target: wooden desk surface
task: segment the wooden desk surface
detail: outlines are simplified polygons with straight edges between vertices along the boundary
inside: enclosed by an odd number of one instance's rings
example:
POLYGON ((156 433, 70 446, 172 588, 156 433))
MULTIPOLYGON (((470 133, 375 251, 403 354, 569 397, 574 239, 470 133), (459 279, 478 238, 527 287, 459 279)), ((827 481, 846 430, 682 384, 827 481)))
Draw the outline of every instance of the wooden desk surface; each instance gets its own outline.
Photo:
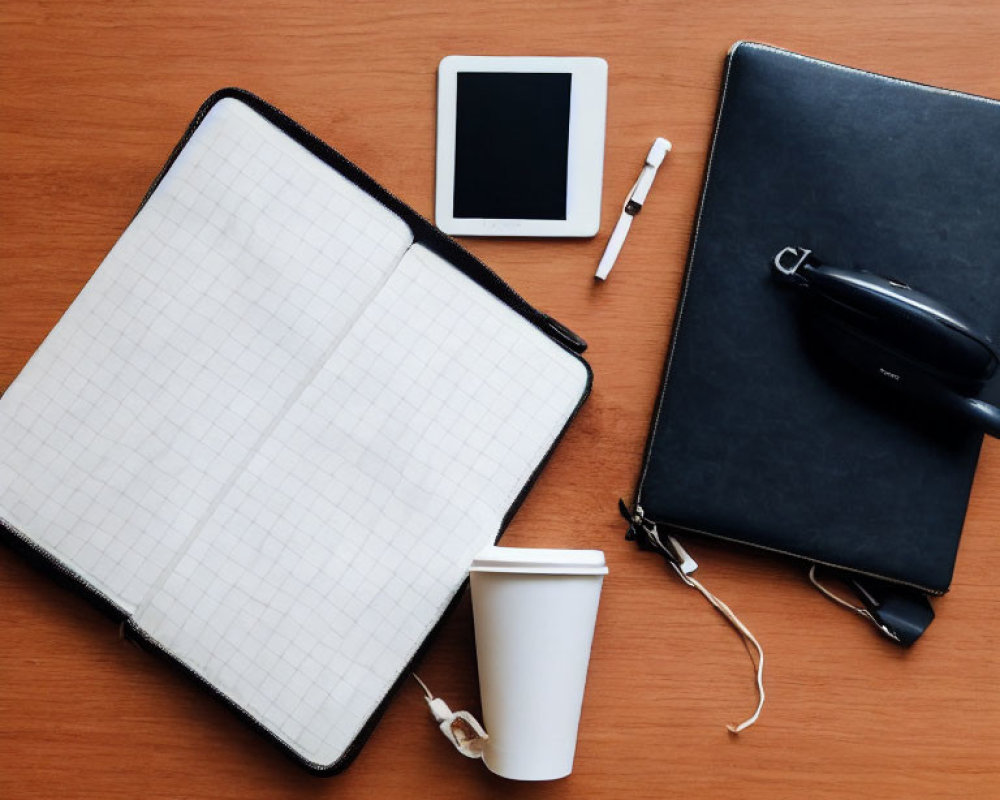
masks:
MULTIPOLYGON (((0 20, 0 387, 10 382, 110 248, 201 100, 219 86, 237 84, 258 92, 337 147, 427 216, 433 212, 436 65, 449 53, 601 55, 610 63, 610 87, 601 235, 591 241, 465 241, 534 303, 585 335, 596 378, 593 394, 505 537, 506 545, 602 547, 611 565, 599 618, 574 775, 561 782, 531 786, 505 782, 454 753, 431 725, 415 685, 403 688, 354 765, 342 776, 322 780, 304 772, 205 692, 159 661, 119 640, 113 623, 3 547, 0 551, 0 796, 7 798, 266 797, 977 797, 1000 796, 1000 591, 1000 446, 985 444, 951 594, 936 603, 938 620, 911 653, 896 649, 812 591, 801 567, 691 541, 706 582, 731 604, 766 645, 768 701, 759 725, 735 740, 722 727, 753 708, 750 668, 736 636, 702 599, 669 576, 660 560, 626 543, 614 503, 633 489, 668 337, 709 142, 723 56, 734 39, 757 39, 850 65, 1000 98, 1000 6, 970 2, 610 2, 311 2, 60 3, 6 0, 0 20), (644 153, 656 134, 671 137, 675 146, 610 283, 595 287, 591 274, 644 153)), ((471 616, 467 598, 444 626, 419 668, 424 678, 456 707, 478 707, 471 616)))

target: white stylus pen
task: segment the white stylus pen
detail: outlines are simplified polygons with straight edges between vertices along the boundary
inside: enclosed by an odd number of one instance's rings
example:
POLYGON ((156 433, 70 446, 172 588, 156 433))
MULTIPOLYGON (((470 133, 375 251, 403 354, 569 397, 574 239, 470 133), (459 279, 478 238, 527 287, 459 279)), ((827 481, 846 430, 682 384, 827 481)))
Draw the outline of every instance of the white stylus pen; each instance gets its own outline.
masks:
POLYGON ((595 277, 601 280, 605 280, 613 267, 625 241, 634 216, 640 212, 657 171, 660 165, 672 146, 669 140, 659 137, 654 142, 646 158, 645 164, 626 201, 621 215, 610 237, 597 269, 595 277))

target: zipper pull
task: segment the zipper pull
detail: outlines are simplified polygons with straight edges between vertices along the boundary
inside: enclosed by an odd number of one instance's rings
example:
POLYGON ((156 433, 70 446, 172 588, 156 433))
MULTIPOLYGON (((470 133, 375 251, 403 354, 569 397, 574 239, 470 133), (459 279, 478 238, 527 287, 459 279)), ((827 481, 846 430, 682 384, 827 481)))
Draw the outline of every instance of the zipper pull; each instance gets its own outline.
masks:
POLYGON ((689 575, 697 569, 697 562, 693 559, 673 536, 667 535, 665 539, 660 537, 656 524, 645 517, 642 507, 636 503, 633 511, 629 511, 627 506, 621 498, 619 504, 619 510, 621 514, 630 525, 625 537, 629 541, 637 541, 640 549, 652 549, 660 553, 684 575, 689 575))
POLYGON ((625 536, 626 541, 637 541, 641 548, 652 548, 657 549, 655 524, 645 519, 642 507, 636 503, 633 510, 629 510, 623 499, 620 498, 618 506, 621 516, 630 524, 625 536))
POLYGON ((542 313, 541 315, 543 323, 552 335, 574 352, 581 354, 585 352, 588 346, 587 342, 581 337, 573 331, 549 315, 542 313))
POLYGON ((629 510, 623 499, 620 498, 618 505, 619 511, 624 520, 630 525, 625 535, 626 541, 633 541, 637 539, 637 535, 636 526, 641 522, 641 518, 634 515, 629 510))

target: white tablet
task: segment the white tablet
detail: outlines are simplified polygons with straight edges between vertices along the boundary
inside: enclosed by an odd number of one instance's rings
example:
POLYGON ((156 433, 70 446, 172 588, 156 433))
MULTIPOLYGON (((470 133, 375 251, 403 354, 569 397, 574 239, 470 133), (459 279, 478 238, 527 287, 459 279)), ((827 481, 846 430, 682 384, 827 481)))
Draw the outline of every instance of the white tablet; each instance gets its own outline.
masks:
POLYGON ((607 87, 607 63, 599 58, 446 56, 440 63, 438 77, 436 224, 447 233, 457 235, 571 237, 594 236, 599 229, 603 166, 607 87))

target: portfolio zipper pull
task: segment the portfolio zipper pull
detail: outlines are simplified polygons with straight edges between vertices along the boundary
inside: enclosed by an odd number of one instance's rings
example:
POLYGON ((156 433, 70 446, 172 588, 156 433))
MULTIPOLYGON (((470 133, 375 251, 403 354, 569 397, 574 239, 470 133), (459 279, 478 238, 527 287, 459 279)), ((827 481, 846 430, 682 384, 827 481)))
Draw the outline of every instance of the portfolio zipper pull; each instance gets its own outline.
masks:
POLYGON ((679 568, 684 575, 692 574, 699 566, 673 536, 667 535, 665 541, 660 537, 656 524, 647 519, 641 506, 636 504, 633 511, 629 511, 624 501, 619 499, 619 511, 630 526, 625 537, 627 541, 637 541, 641 549, 651 549, 661 553, 675 568, 679 568))
POLYGON ((620 498, 618 505, 619 511, 624 520, 630 525, 624 538, 628 541, 633 541, 638 538, 637 527, 641 522, 641 516, 634 515, 629 510, 623 499, 620 498))

